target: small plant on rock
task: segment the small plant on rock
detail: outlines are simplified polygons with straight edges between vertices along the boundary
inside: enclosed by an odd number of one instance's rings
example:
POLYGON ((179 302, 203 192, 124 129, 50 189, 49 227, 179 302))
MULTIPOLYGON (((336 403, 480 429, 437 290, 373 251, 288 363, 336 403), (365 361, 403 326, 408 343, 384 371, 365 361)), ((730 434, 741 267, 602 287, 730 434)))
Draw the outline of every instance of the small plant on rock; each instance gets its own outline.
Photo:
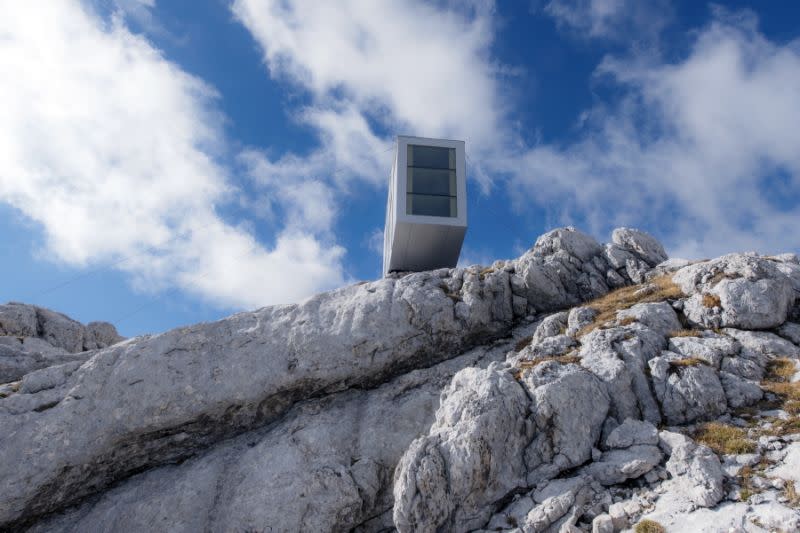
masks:
POLYGON ((637 523, 634 529, 635 533, 666 533, 666 530, 663 525, 653 520, 648 519, 644 519, 637 523))
POLYGON ((653 278, 649 283, 624 287, 610 292, 586 304, 590 308, 594 309, 597 313, 592 323, 581 329, 577 334, 578 338, 607 323, 614 320, 618 311, 624 310, 640 303, 647 303, 658 302, 682 297, 683 293, 678 285, 673 282, 671 274, 653 278))
POLYGON ((707 446, 718 454, 735 454, 752 453, 756 448, 755 443, 747 438, 747 434, 743 429, 718 422, 708 422, 700 425, 695 431, 693 436, 695 440, 707 446))
POLYGON ((702 304, 707 308, 721 307, 721 301, 718 295, 707 293, 703 295, 702 304))

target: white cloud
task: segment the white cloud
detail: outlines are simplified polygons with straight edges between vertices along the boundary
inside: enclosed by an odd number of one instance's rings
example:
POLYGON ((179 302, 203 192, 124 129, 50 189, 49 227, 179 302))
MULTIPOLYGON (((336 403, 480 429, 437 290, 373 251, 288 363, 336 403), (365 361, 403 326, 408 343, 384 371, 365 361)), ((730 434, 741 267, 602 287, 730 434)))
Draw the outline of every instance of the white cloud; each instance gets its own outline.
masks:
POLYGON ((604 38, 622 41, 640 40, 653 42, 658 39, 659 34, 672 18, 672 10, 667 0, 652 0, 645 2, 638 0, 550 0, 544 7, 544 12, 553 18, 559 27, 584 37, 595 38, 604 38))
POLYGON ((633 45, 631 56, 606 59, 598 69, 596 79, 609 84, 621 101, 605 101, 582 114, 579 139, 567 143, 525 146, 505 105, 499 77, 505 69, 490 56, 494 28, 492 3, 451 2, 435 6, 414 1, 404 3, 350 0, 330 6, 309 0, 235 0, 232 9, 260 45, 271 76, 288 80, 308 91, 312 102, 298 114, 320 134, 321 147, 307 157, 265 158, 274 174, 311 174, 334 187, 345 187, 353 177, 372 183, 384 182, 388 164, 377 157, 393 132, 466 138, 472 159, 470 179, 478 178, 484 186, 505 177, 519 209, 546 209, 548 221, 582 224, 598 236, 621 224, 641 226, 667 238, 673 252, 695 256, 739 249, 779 250, 799 245, 790 229, 798 218, 797 202, 781 203, 777 197, 797 198, 797 146, 794 128, 798 121, 797 44, 776 45, 759 34, 752 16, 714 11, 713 24, 694 33, 696 40, 685 60, 666 64, 658 52, 658 35, 672 17, 667 1, 646 4, 627 0, 552 0, 545 9, 563 26, 590 37, 643 42, 654 46, 633 45), (341 176, 324 172, 330 167, 340 168, 341 176), (769 192, 782 182, 781 193, 769 192))
POLYGON ((557 205, 588 220, 593 231, 601 235, 617 223, 651 227, 667 237, 675 255, 701 256, 739 250, 784 251, 800 248, 800 236, 795 229, 800 218, 800 145, 796 127, 800 120, 800 51, 797 41, 783 46, 769 41, 757 31, 755 18, 750 14, 731 15, 718 9, 713 23, 699 31, 687 59, 673 64, 629 59, 606 59, 597 72, 626 91, 618 107, 593 109, 583 139, 566 147, 542 145, 531 150, 519 161, 528 172, 513 179, 513 187, 545 204, 557 205))
MULTIPOLYGON (((446 6, 435 6, 422 1, 354 0, 328 3, 311 0, 236 0, 231 8, 262 48, 266 65, 273 77, 289 80, 307 90, 312 98, 311 104, 300 113, 301 119, 316 128, 322 140, 320 150, 305 160, 312 164, 323 161, 345 171, 335 179, 340 183, 354 177, 376 184, 386 183, 389 158, 381 157, 397 134, 466 139, 472 153, 492 152, 504 141, 506 112, 495 78, 498 68, 490 61, 489 50, 493 36, 491 2, 453 2, 446 6)), ((296 168, 299 162, 296 158, 288 157, 276 164, 296 168)))
MULTIPOLYGON (((227 171, 216 159, 228 149, 218 127, 224 119, 215 110, 215 90, 165 59, 147 40, 130 32, 121 18, 104 21, 78 1, 52 0, 44 10, 25 2, 4 2, 0 26, 0 104, 0 198, 42 225, 52 259, 79 266, 132 256, 118 265, 133 275, 138 286, 152 288, 175 284, 219 304, 239 307, 291 301, 345 281, 341 263, 344 251, 324 235, 333 215, 330 210, 310 209, 304 202, 324 198, 327 190, 312 181, 302 183, 304 195, 267 187, 264 194, 283 194, 287 224, 277 225, 274 245, 267 249, 242 227, 224 221, 215 209, 237 195, 227 171)), ((152 2, 128 3, 146 9, 152 2)))

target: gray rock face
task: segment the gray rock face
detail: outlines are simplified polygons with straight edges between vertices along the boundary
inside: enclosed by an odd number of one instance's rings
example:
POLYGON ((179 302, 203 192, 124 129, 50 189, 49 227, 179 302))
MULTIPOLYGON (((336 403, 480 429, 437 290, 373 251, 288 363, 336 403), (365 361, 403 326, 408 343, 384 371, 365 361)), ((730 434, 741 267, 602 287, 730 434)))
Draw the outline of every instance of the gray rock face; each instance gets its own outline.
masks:
POLYGON ((149 532, 156 531, 259 531, 269 526, 275 531, 328 531, 358 528, 373 530, 392 526, 392 472, 399 459, 416 435, 428 430, 434 419, 442 388, 448 384, 456 371, 467 365, 485 365, 503 355, 508 345, 500 345, 489 350, 481 348, 426 369, 412 371, 370 391, 350 390, 297 404, 276 426, 253 430, 209 448, 179 465, 164 465, 136 475, 69 513, 40 522, 32 531, 52 532, 103 531, 149 532))
POLYGON ((796 345, 800 345, 800 324, 792 322, 785 322, 782 326, 778 328, 777 333, 786 339, 790 341, 796 345))
MULTIPOLYGON (((687 424, 728 414, 728 409, 753 404, 763 395, 759 381, 775 357, 800 358, 791 324, 777 324, 775 333, 745 330, 769 315, 758 305, 749 310, 712 292, 725 281, 746 280, 745 288, 772 302, 779 320, 783 283, 800 289, 800 264, 793 258, 736 255, 694 265, 663 261, 663 247, 642 232, 620 229, 605 247, 571 227, 547 233, 521 259, 495 262, 490 269, 475 267, 400 275, 323 294, 301 304, 269 308, 163 334, 122 341, 104 324, 78 325, 62 315, 18 304, 0 308, 0 371, 4 353, 38 354, 42 368, 25 368, 14 383, 0 384, 0 529, 42 531, 358 531, 462 531, 475 530, 554 531, 617 530, 634 525, 655 501, 714 507, 723 498, 723 470, 714 452, 679 434, 655 430, 660 423, 687 424), (566 308, 619 286, 677 270, 675 278, 690 285, 685 299, 636 305, 577 340, 575 334, 595 319, 590 307, 566 308), (734 325, 718 332, 700 331, 690 337, 670 337, 696 315, 705 324, 734 325), (704 294, 718 297, 719 305, 705 306, 704 294), (34 330, 36 337, 15 335, 34 330)), ((787 461, 792 436, 762 437, 758 448, 762 460, 787 461)), ((763 480, 766 491, 780 480, 763 480)))
POLYGON ((657 445, 634 445, 623 449, 615 449, 604 452, 599 460, 593 462, 583 469, 584 473, 590 475, 603 485, 612 485, 621 483, 627 480, 637 478, 652 470, 662 460, 662 454, 657 445))
POLYGON ((580 465, 591 457, 591 451, 598 439, 610 405, 610 400, 606 389, 597 377, 574 364, 563 365, 553 362, 547 362, 539 365, 523 376, 523 383, 531 399, 530 409, 536 432, 525 452, 525 463, 528 471, 527 482, 531 486, 543 479, 549 479, 566 469, 580 465))
POLYGON ((651 390, 648 378, 645 373, 646 366, 652 358, 660 354, 665 342, 662 336, 641 325, 633 324, 629 326, 594 331, 581 338, 582 344, 580 351, 581 364, 604 382, 611 398, 610 413, 618 422, 628 418, 643 419, 655 424, 661 423, 661 416, 658 406, 651 390))
POLYGON ((731 327, 747 329, 766 329, 780 326, 784 321, 797 296, 792 279, 779 269, 773 261, 749 255, 731 254, 717 259, 684 267, 674 275, 673 280, 680 285, 683 291, 691 296, 685 304, 684 311, 688 320, 695 324, 708 328, 731 327))
POLYGON ((627 448, 634 445, 657 445, 659 440, 657 427, 648 422, 628 418, 613 430, 608 436, 605 441, 606 448, 627 448))
POLYGON ((105 322, 93 322, 85 326, 63 314, 35 306, 13 302, 0 306, 0 383, 18 380, 27 373, 50 366, 78 360, 85 361, 90 355, 80 353, 88 350, 103 348, 124 340, 117 332, 113 325, 105 322))
POLYGON ((666 466, 668 472, 672 475, 677 486, 675 490, 687 495, 696 504, 703 507, 710 507, 717 504, 722 498, 724 474, 719 459, 709 448, 698 444, 681 434, 665 431, 661 431, 660 436, 660 448, 670 457, 666 466))
POLYGON ((656 303, 649 303, 637 304, 628 309, 618 312, 617 315, 618 320, 628 318, 636 320, 662 336, 666 336, 671 332, 676 331, 681 329, 681 325, 673 308, 667 302, 658 302, 656 303))
POLYGON ((651 267, 654 267, 667 259, 667 255, 662 245, 655 238, 648 234, 639 230, 628 228, 616 228, 612 234, 612 242, 631 251, 644 261, 651 267))
POLYGON ((610 290, 605 272, 608 267, 602 256, 602 246, 591 237, 571 228, 552 230, 538 239, 533 249, 518 259, 516 265, 516 274, 519 279, 518 285, 524 285, 526 297, 530 306, 537 312, 550 311, 569 307, 604 294, 610 290))
POLYGON ((678 364, 683 358, 666 350, 661 356, 651 359, 649 365, 656 396, 661 406, 661 411, 668 423, 672 425, 716 418, 727 410, 727 402, 724 390, 717 374, 712 367, 704 364, 697 364, 693 366, 683 366, 678 364))
POLYGON ((523 453, 534 429, 527 417, 528 399, 522 387, 505 371, 490 366, 488 370, 464 369, 455 376, 452 383, 442 394, 442 402, 428 436, 415 440, 403 456, 396 470, 394 490, 394 525, 401 532, 463 531, 483 526, 491 515, 491 505, 519 487, 525 487, 523 453))
POLYGON ((725 335, 718 335, 710 333, 702 337, 674 337, 669 340, 669 350, 689 358, 693 357, 701 359, 716 369, 720 368, 723 358, 736 356, 739 352, 741 348, 740 344, 733 338, 725 335))
POLYGON ((589 307, 582 306, 573 308, 569 313, 566 334, 575 337, 581 329, 591 324, 596 316, 598 312, 589 307))

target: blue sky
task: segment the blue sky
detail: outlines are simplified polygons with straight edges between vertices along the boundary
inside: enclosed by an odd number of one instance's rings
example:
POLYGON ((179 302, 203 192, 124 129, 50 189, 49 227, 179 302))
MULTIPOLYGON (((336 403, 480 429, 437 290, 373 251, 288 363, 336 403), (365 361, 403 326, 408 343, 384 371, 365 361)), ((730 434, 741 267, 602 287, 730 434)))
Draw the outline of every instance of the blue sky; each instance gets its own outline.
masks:
POLYGON ((0 34, 0 233, 0 301, 25 301, 56 309, 82 320, 112 320, 125 336, 157 331, 267 305, 299 301, 316 292, 379 276, 387 177, 395 134, 466 139, 470 222, 461 262, 480 263, 520 255, 546 230, 572 223, 603 241, 619 225, 637 226, 659 237, 673 256, 706 257, 733 251, 796 252, 800 249, 800 4, 788 1, 719 3, 621 0, 542 0, 529 2, 373 0, 200 0, 53 0, 46 2, 4 2, 0 34))

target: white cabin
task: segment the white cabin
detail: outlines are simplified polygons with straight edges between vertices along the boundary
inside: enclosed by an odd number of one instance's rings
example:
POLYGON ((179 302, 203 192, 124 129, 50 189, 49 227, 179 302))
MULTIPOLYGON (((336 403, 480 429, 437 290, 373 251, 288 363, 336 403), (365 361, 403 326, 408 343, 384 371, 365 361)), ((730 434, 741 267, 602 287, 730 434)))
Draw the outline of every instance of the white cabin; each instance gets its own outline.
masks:
POLYGON ((467 223, 465 141, 398 136, 394 161, 390 176, 385 229, 383 266, 384 274, 397 271, 419 271, 456 266, 466 231, 467 223))

